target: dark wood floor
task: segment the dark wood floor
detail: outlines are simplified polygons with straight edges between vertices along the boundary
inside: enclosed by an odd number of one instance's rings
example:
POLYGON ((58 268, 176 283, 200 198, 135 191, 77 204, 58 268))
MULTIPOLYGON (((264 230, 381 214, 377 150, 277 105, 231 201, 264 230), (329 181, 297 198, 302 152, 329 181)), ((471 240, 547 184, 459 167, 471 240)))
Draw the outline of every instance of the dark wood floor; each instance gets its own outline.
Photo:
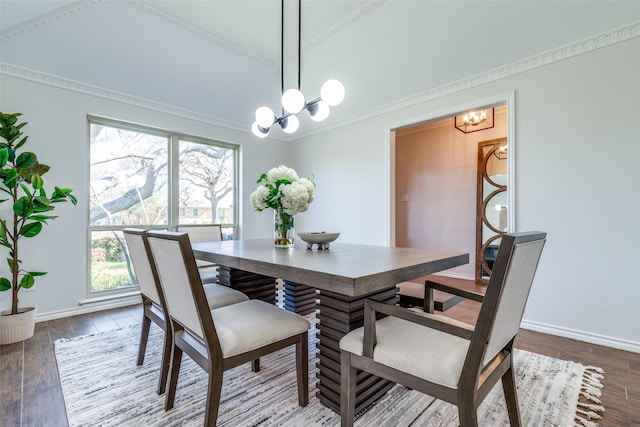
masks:
MULTIPOLYGON (((67 426, 63 399, 53 349, 54 340, 107 331, 138 323, 141 317, 141 306, 128 307, 44 322, 36 324, 34 337, 24 342, 0 347, 0 425, 4 427, 25 426, 67 426)), ((602 402, 606 410, 602 416, 599 426, 640 426, 640 354, 632 353, 521 329, 516 342, 516 347, 533 352, 601 367, 606 371, 605 375, 602 402)), ((448 310, 447 315, 474 324, 480 303, 465 301, 448 310)), ((438 280, 462 283, 453 279, 438 280)))

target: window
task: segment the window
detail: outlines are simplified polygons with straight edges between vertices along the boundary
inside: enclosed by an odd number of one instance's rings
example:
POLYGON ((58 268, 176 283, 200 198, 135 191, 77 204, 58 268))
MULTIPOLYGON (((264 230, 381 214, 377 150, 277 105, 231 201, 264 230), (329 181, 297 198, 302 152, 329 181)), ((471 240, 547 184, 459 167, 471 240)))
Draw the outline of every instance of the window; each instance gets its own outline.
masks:
POLYGON ((223 223, 223 233, 227 239, 234 238, 237 220, 236 204, 237 196, 237 146, 94 117, 89 117, 90 170, 90 199, 89 203, 90 267, 89 293, 118 292, 136 287, 135 276, 129 260, 122 229, 128 227, 171 229, 178 224, 223 223))

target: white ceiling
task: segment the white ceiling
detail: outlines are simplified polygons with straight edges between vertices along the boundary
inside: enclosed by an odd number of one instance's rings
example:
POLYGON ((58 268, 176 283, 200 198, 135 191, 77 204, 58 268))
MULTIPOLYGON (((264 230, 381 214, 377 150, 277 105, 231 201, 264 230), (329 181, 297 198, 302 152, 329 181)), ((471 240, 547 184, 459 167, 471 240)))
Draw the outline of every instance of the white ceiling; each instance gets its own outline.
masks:
MULTIPOLYGON (((256 107, 267 105, 276 110, 279 104, 280 86, 280 0, 164 0, 124 1, 0 0, 0 61, 3 65, 34 71, 84 85, 177 109, 235 127, 249 128, 256 107)), ((343 81, 347 91, 344 103, 333 109, 328 122, 355 116, 458 80, 465 79, 604 32, 640 21, 640 1, 480 1, 384 0, 304 0, 302 4, 302 58, 301 88, 309 100, 318 96, 321 84, 330 77, 343 81)), ((286 0, 285 88, 297 86, 297 1, 286 0)), ((301 126, 312 125, 302 119, 301 126)))

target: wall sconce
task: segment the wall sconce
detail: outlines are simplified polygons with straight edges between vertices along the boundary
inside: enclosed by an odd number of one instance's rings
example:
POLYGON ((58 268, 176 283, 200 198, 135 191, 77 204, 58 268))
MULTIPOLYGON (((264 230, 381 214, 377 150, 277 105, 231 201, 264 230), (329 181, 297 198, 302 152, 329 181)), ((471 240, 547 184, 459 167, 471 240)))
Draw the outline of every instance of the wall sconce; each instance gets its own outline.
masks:
POLYGON ((456 116, 455 117, 455 128, 464 133, 469 133, 489 129, 494 127, 494 108, 488 108, 479 110, 472 111, 456 116))

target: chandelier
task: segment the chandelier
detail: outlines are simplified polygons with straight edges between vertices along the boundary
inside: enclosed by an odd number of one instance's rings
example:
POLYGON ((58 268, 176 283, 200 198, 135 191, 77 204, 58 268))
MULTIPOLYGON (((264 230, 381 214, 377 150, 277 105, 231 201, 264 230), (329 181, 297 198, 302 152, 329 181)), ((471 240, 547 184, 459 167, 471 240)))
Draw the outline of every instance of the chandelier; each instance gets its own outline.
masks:
POLYGON ((475 111, 471 111, 455 117, 455 128, 465 133, 469 133, 482 130, 489 129, 494 127, 494 108, 483 109, 475 111))
POLYGON ((252 133, 261 138, 268 136, 272 127, 276 124, 280 126, 285 133, 293 133, 299 128, 299 120, 296 114, 306 109, 314 121, 321 121, 327 118, 330 112, 330 107, 338 105, 344 100, 345 90, 341 82, 335 79, 329 79, 321 86, 320 96, 308 102, 300 90, 301 60, 301 0, 298 0, 298 82, 297 89, 284 90, 284 0, 281 0, 281 79, 282 107, 281 115, 277 117, 272 109, 266 106, 259 107, 255 113, 255 120, 252 125, 252 133))

